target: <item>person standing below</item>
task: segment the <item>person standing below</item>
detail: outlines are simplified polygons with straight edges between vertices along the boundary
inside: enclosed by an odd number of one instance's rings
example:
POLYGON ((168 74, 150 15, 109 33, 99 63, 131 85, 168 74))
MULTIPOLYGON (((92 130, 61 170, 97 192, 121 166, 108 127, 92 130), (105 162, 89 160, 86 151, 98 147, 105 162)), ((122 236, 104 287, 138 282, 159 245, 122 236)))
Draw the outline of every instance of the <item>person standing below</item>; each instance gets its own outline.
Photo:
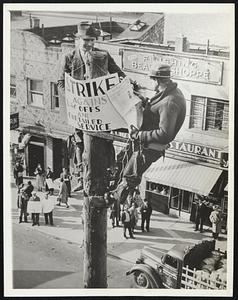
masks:
POLYGON ((33 191, 32 193, 32 197, 30 197, 28 205, 28 210, 32 215, 32 222, 33 220, 32 226, 38 225, 39 226, 40 226, 39 221, 39 217, 42 210, 41 203, 39 196, 38 197, 36 191, 33 191))
POLYGON ((122 182, 120 183, 115 191, 121 203, 124 203, 127 197, 128 193, 134 193, 135 187, 140 184, 143 173, 147 170, 150 165, 161 157, 165 155, 165 150, 169 148, 169 143, 173 141, 183 124, 186 116, 186 101, 182 92, 178 89, 177 84, 171 80, 171 71, 170 66, 163 64, 155 64, 150 71, 149 76, 153 83, 156 94, 149 100, 140 96, 144 107, 143 116, 143 120, 141 128, 138 129, 132 125, 129 133, 130 137, 134 142, 134 148, 135 150, 124 169, 122 182), (140 166, 139 165, 135 173, 135 164, 138 158, 140 151, 143 157, 143 162, 140 166))
POLYGON ((50 222, 50 225, 53 226, 53 214, 54 204, 54 200, 52 196, 51 194, 50 196, 50 192, 46 192, 45 195, 44 199, 42 201, 42 209, 44 214, 45 220, 45 225, 48 225, 48 222, 50 222))
POLYGON ((42 191, 44 184, 44 180, 43 176, 44 172, 42 168, 40 163, 39 162, 36 168, 34 173, 36 176, 36 188, 39 190, 37 191, 42 191))
POLYGON ((59 193, 58 200, 59 198, 59 203, 56 205, 60 206, 62 202, 66 204, 66 208, 69 208, 68 201, 68 189, 66 184, 64 180, 62 179, 64 178, 61 178, 60 183, 59 193))
POLYGON ((152 207, 150 201, 147 200, 149 199, 144 199, 144 200, 141 206, 141 229, 143 233, 144 231, 144 225, 146 222, 146 231, 149 232, 150 228, 150 219, 152 212, 152 207))
POLYGON ((128 209, 128 205, 126 204, 124 207, 124 209, 122 213, 122 222, 124 229, 123 227, 124 236, 127 240, 126 232, 126 229, 128 229, 130 237, 131 238, 135 239, 134 238, 131 228, 131 217, 128 209))
POLYGON ((14 177, 16 186, 19 187, 19 184, 20 186, 23 182, 23 168, 19 161, 17 161, 14 167, 13 172, 14 177))
POLYGON ((24 189, 24 191, 26 194, 28 198, 28 201, 32 195, 32 191, 34 190, 34 186, 32 185, 31 181, 28 181, 27 185, 24 189))
POLYGON ((60 174, 60 178, 63 179, 64 183, 65 182, 67 189, 68 193, 68 197, 71 197, 71 181, 72 177, 68 172, 66 168, 63 168, 63 172, 60 174))
POLYGON ((203 224, 205 219, 206 213, 206 209, 207 209, 205 204, 204 203, 200 198, 196 204, 195 222, 195 226, 196 226, 194 231, 196 231, 200 230, 201 234, 203 231, 203 224))
POLYGON ((46 178, 45 189, 46 193, 47 192, 49 191, 52 196, 53 194, 54 188, 52 188, 53 182, 53 172, 52 172, 50 167, 47 167, 47 170, 45 178, 46 178))
POLYGON ((115 226, 119 226, 119 217, 118 219, 119 213, 119 207, 118 203, 115 198, 111 195, 108 197, 111 197, 110 202, 112 202, 111 206, 110 207, 110 218, 112 221, 112 227, 114 228, 115 226))
POLYGON ((130 209, 129 207, 129 212, 131 216, 131 228, 133 235, 134 233, 135 227, 138 221, 138 214, 136 206, 136 203, 134 202, 132 202, 130 209))
POLYGON ((222 222, 221 213, 218 205, 214 205, 213 208, 213 210, 210 215, 209 218, 212 224, 212 233, 213 237, 215 240, 218 239, 219 234, 221 230, 221 220, 222 222))
POLYGON ((22 188, 19 190, 17 202, 17 206, 20 211, 19 216, 19 223, 22 223, 22 217, 24 217, 24 222, 27 223, 27 204, 29 199, 27 195, 24 190, 24 186, 22 184, 22 188))

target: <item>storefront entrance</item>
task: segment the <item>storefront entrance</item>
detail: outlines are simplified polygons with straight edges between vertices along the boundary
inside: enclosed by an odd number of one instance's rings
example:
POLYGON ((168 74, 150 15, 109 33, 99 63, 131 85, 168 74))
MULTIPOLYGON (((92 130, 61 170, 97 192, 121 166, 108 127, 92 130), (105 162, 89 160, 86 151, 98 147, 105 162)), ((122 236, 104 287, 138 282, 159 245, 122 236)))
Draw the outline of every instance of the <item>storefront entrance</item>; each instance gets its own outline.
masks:
POLYGON ((34 173, 38 163, 40 163, 43 170, 44 168, 44 145, 43 143, 39 143, 32 141, 30 141, 28 147, 28 160, 29 176, 35 176, 34 173))

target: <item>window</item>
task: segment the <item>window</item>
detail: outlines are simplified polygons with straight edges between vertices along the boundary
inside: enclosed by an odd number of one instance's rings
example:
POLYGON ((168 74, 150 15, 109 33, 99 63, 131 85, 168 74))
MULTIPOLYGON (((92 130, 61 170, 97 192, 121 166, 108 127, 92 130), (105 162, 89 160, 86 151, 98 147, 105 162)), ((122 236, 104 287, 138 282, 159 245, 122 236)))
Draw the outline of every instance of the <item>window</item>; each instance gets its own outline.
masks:
POLYGON ((165 261, 165 265, 166 264, 176 269, 177 269, 177 259, 169 255, 166 255, 165 261))
POLYGON ((16 98, 16 76, 12 75, 10 77, 10 97, 16 98))
POLYGON ((43 82, 42 80, 38 80, 28 79, 28 104, 30 104, 38 107, 42 107, 44 106, 43 101, 43 82))
POLYGON ((171 191, 171 202, 170 204, 171 208, 178 209, 179 209, 179 202, 180 196, 179 189, 175 188, 172 188, 171 191))
POLYGON ((193 198, 193 193, 187 191, 183 191, 182 198, 181 210, 187 212, 191 212, 191 205, 193 198))
POLYGON ((58 87, 56 83, 51 83, 51 109, 53 110, 57 110, 58 112, 59 108, 59 98, 58 87))
POLYGON ((195 128, 208 131, 214 131, 227 133, 229 124, 229 107, 228 102, 223 101, 215 99, 196 96, 192 96, 191 111, 190 124, 190 128, 195 128))

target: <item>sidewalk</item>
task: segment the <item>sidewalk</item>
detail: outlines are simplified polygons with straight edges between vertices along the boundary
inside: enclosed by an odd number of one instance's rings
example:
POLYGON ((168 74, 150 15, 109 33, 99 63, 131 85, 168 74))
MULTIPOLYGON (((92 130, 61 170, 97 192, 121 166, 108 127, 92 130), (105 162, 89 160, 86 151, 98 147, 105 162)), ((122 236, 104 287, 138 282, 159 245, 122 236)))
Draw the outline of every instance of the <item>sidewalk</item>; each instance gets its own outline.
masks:
MULTIPOLYGON (((109 218, 109 211, 108 214, 108 221, 107 244, 108 255, 122 259, 129 262, 134 263, 139 254, 141 249, 145 246, 152 245, 157 248, 166 250, 177 244, 197 243, 205 238, 211 238, 211 232, 205 227, 205 233, 194 232, 194 224, 177 218, 154 211, 151 218, 151 229, 149 233, 145 232, 142 233, 139 227, 135 229, 135 239, 124 239, 122 227, 118 227, 112 228, 109 218)), ((67 209, 62 203, 62 206, 55 206, 54 213, 54 226, 46 225, 44 223, 44 217, 40 215, 40 226, 31 227, 31 223, 22 223, 18 226, 25 226, 29 227, 33 230, 37 230, 43 233, 50 235, 55 238, 66 240, 71 243, 75 243, 79 245, 79 247, 83 247, 83 228, 81 216, 83 201, 83 195, 81 191, 76 193, 72 193, 72 198, 69 198, 69 203, 70 207, 67 209)), ((12 210, 12 218, 14 223, 18 223, 18 213, 14 199, 16 199, 16 189, 12 187, 12 201, 13 205, 12 210)), ((219 242, 218 240, 215 248, 219 248, 223 251, 227 250, 226 247, 226 235, 222 234, 221 233, 219 242)), ((138 225, 140 225, 140 221, 139 219, 138 225)))

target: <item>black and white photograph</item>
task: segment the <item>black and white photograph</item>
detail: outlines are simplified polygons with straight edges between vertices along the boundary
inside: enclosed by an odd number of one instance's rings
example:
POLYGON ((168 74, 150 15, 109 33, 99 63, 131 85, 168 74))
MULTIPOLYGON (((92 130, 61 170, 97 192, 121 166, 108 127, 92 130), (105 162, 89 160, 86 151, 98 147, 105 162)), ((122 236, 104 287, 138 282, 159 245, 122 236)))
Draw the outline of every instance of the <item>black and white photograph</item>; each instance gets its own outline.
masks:
POLYGON ((233 296, 234 208, 234 57, 235 5, 231 3, 208 4, 164 3, 120 3, 63 4, 57 3, 4 4, 3 26, 4 86, 3 105, 4 127, 4 195, 3 199, 4 217, 4 296, 159 296, 233 296))

